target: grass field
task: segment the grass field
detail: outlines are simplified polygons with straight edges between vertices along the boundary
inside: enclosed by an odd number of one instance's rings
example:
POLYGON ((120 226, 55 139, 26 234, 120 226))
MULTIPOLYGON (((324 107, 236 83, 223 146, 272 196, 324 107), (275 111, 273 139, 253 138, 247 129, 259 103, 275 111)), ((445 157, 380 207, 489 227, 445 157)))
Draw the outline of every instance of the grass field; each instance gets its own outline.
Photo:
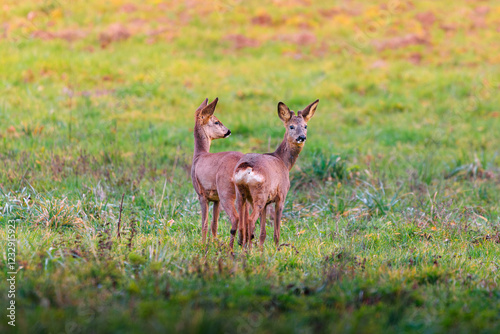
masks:
POLYGON ((0 218, 4 262, 0 283, 0 298, 4 311, 0 331, 24 333, 226 332, 299 333, 345 332, 350 333, 499 333, 500 329, 500 6, 496 1, 347 1, 315 2, 306 0, 242 1, 122 1, 2 0, 0 35, 0 218), (274 246, 270 221, 264 250, 243 251, 238 245, 232 258, 228 248, 230 223, 222 213, 218 239, 202 245, 200 208, 189 175, 193 149, 194 110, 206 98, 220 98, 216 114, 234 135, 214 142, 210 151, 269 152, 282 141, 284 130, 275 110, 280 100, 296 111, 319 98, 319 108, 309 124, 308 140, 293 170, 282 227, 281 247, 274 246), (8 325, 8 224, 16 219, 16 327, 8 325))

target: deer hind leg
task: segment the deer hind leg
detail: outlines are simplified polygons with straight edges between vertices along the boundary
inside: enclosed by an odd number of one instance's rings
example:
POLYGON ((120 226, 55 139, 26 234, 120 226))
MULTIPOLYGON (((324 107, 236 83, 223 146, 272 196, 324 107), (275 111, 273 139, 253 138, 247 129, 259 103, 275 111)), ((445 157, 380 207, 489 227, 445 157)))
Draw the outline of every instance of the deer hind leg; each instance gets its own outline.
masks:
POLYGON ((235 186, 232 181, 228 179, 226 173, 218 172, 216 180, 217 184, 217 191, 219 196, 219 200, 221 205, 223 209, 226 213, 231 223, 230 248, 233 249, 234 241, 234 237, 238 228, 240 216, 237 210, 241 210, 240 205, 242 202, 242 196, 235 186))
POLYGON ((262 213, 262 212, 266 205, 265 201, 261 199, 254 199, 252 210, 252 212, 248 220, 247 225, 247 239, 249 243, 250 241, 250 248, 251 246, 251 240, 254 238, 255 224, 257 220, 262 213))
POLYGON ((248 223, 248 219, 246 216, 245 212, 247 209, 247 205, 246 201, 242 204, 242 208, 241 212, 242 218, 239 223, 239 238, 240 236, 239 242, 242 247, 245 247, 246 244, 248 239, 247 236, 248 223))
POLYGON ((239 236, 239 242, 238 240, 239 245, 243 245, 244 244, 243 239, 244 231, 246 231, 247 224, 248 226, 250 205, 246 202, 244 203, 243 204, 243 209, 239 224, 240 228, 238 231, 239 236))
POLYGON ((235 218, 232 222, 231 230, 230 245, 231 250, 233 250, 235 235, 238 230, 239 236, 239 240, 238 242, 241 246, 243 242, 243 235, 242 230, 244 229, 245 219, 244 221, 245 216, 244 212, 247 211, 246 199, 238 189, 236 192, 236 205, 237 211, 234 217, 235 218))
MULTIPOLYGON (((224 201, 223 202, 222 197, 220 202, 223 208, 227 214, 231 222, 230 239, 230 245, 231 251, 233 248, 235 235, 237 230, 238 230, 239 218, 237 207, 239 208, 239 203, 234 204, 233 201, 224 201)), ((238 198, 236 200, 238 203, 238 198)))
POLYGON ((212 235, 214 239, 217 238, 218 220, 219 220, 220 212, 220 203, 221 202, 217 201, 215 203, 214 201, 213 207, 212 226, 211 224, 212 235))
POLYGON ((261 228, 259 239, 261 249, 263 249, 263 245, 266 237, 266 219, 267 209, 267 205, 266 205, 261 212, 260 220, 261 228))
POLYGON ((201 206, 202 222, 202 242, 205 243, 206 241, 207 234, 208 230, 208 214, 209 208, 208 201, 205 197, 201 196, 199 196, 199 201, 201 206))
POLYGON ((275 210, 274 231, 274 240, 277 247, 279 245, 280 233, 280 229, 282 214, 284 207, 284 201, 277 201, 275 206, 275 210))

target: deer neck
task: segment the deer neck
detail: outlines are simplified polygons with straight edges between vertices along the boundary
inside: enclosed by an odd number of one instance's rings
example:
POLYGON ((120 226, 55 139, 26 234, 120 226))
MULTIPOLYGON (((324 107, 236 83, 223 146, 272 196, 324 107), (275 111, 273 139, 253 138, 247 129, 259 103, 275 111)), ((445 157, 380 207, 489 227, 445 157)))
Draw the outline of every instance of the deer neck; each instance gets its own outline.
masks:
POLYGON ((194 130, 195 147, 194 148, 194 159, 198 156, 203 153, 208 153, 210 149, 211 144, 211 140, 207 135, 203 129, 202 127, 197 124, 196 123, 194 130))
POLYGON ((282 142, 275 151, 272 155, 273 155, 282 160, 290 172, 297 159, 302 149, 302 146, 290 145, 287 140, 286 133, 282 142))

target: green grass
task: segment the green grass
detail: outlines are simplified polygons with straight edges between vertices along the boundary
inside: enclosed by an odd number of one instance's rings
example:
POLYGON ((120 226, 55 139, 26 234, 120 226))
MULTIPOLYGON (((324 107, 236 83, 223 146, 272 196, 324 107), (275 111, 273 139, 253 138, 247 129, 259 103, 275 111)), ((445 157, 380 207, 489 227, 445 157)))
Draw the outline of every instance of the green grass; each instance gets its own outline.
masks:
MULTIPOLYGON (((6 241, 8 220, 17 219, 17 243, 16 328, 0 321, 0 332, 57 333, 161 332, 170 331, 203 332, 497 333, 500 329, 499 249, 500 243, 500 140, 500 85, 498 32, 500 8, 494 1, 445 3, 435 2, 371 2, 308 4, 292 1, 238 3, 233 1, 170 3, 133 1, 136 9, 122 1, 49 1, 7 1, 0 18, 9 25, 0 30, 0 234, 6 241), (276 104, 282 100, 295 111, 320 98, 319 110, 309 124, 308 141, 291 174, 292 187, 284 210, 281 245, 277 250, 272 241, 272 223, 268 222, 266 247, 246 252, 237 246, 234 257, 228 252, 229 222, 222 214, 218 240, 202 245, 199 206, 189 178, 193 144, 193 112, 205 97, 220 99, 215 115, 234 133, 230 138, 213 142, 212 151, 268 152, 277 146, 285 132, 276 114, 276 104), (420 15, 432 11, 435 23, 428 23, 420 15), (423 41, 401 46, 403 36, 423 41), (122 194, 121 237, 117 236, 122 194), (43 39, 47 31, 55 38, 43 39)), ((5 264, 0 285, 2 305, 8 304, 5 264)))

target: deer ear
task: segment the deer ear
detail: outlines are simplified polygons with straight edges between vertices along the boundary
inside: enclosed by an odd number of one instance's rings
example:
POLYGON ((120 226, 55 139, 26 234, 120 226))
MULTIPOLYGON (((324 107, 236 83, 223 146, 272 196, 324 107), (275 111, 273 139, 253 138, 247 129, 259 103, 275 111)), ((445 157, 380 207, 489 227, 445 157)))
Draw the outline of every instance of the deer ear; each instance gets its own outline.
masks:
POLYGON ((207 106, 208 102, 208 98, 206 98, 196 110, 196 112, 199 112, 200 111, 207 106))
POLYGON ((217 105, 218 99, 217 97, 216 99, 209 104, 204 107, 199 113, 199 115, 204 123, 206 123, 210 117, 211 116, 214 114, 216 105, 217 105))
POLYGON ((306 107, 301 113, 303 118, 306 123, 312 118, 316 110, 317 106, 319 103, 319 99, 318 99, 306 107))
POLYGON ((282 102, 279 102, 278 105, 278 115, 280 119, 284 122, 286 122, 290 120, 293 114, 292 113, 288 107, 282 102))

